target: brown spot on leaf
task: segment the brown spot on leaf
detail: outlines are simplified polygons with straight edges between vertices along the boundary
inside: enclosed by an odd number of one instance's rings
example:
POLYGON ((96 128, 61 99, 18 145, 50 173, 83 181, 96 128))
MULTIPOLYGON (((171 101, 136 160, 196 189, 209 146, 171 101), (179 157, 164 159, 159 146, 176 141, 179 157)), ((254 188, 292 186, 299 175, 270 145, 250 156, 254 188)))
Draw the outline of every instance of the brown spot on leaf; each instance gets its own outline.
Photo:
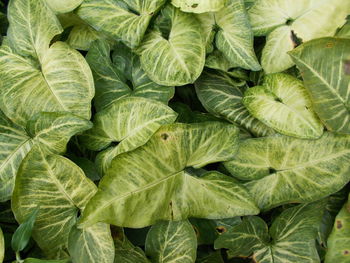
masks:
POLYGON ((169 204, 171 215, 172 220, 174 220, 174 216, 173 207, 172 201, 171 200, 169 204))
POLYGON ((223 226, 218 226, 217 228, 216 226, 216 231, 220 234, 222 234, 226 232, 228 230, 223 226))
POLYGON ((165 141, 169 138, 169 135, 166 133, 162 133, 161 135, 161 139, 165 141))
POLYGON ((343 221, 338 220, 337 219, 336 224, 337 229, 341 229, 343 227, 342 222, 343 221))
POLYGON ((193 228, 197 237, 197 239, 200 235, 200 233, 197 227, 193 225, 192 226, 193 228))
POLYGON ((332 42, 328 42, 326 45, 326 48, 332 48, 334 46, 332 42))
POLYGON ((349 255, 350 253, 348 250, 344 250, 343 254, 345 255, 349 255))
POLYGON ((198 6, 197 2, 196 4, 194 4, 190 7, 194 8, 198 7, 198 6))

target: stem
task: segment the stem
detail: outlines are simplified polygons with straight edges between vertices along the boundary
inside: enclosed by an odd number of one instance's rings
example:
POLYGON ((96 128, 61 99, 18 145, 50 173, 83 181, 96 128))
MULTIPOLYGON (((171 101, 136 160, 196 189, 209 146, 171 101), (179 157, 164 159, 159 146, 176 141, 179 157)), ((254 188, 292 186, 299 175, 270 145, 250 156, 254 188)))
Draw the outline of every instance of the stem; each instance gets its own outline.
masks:
POLYGON ((22 263, 25 261, 21 259, 20 252, 18 251, 17 250, 15 254, 16 256, 16 262, 18 263, 22 263))

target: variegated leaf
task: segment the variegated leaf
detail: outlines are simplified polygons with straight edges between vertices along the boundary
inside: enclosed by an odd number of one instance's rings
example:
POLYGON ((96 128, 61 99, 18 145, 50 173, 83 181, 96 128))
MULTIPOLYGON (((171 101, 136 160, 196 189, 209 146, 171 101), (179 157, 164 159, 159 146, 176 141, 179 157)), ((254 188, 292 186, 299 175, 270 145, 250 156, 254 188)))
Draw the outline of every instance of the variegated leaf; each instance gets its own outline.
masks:
POLYGON ((202 34, 202 28, 199 22, 193 15, 184 13, 168 4, 163 10, 160 17, 158 18, 161 24, 164 21, 170 21, 170 28, 161 29, 156 27, 145 36, 139 50, 141 58, 141 63, 142 67, 150 78, 155 82, 161 85, 172 86, 180 86, 194 82, 199 76, 203 69, 205 61, 206 44, 202 34))
POLYGON ((309 92, 315 111, 329 130, 336 132, 350 134, 350 73, 347 66, 350 62, 350 39, 328 38, 324 38, 307 42, 293 51, 289 53, 301 72, 304 80, 305 87, 309 92))
POLYGON ((298 139, 281 135, 272 137, 253 139, 248 139, 242 143, 236 156, 233 160, 225 163, 225 167, 234 176, 243 180, 251 180, 245 184, 261 209, 266 210, 279 205, 291 202, 308 202, 320 199, 338 191, 350 181, 350 170, 348 164, 350 160, 350 136, 340 135, 325 133, 319 140, 310 140, 298 139))
POLYGON ((111 166, 99 184, 99 191, 89 202, 84 212, 80 223, 81 227, 86 227, 97 222, 108 222, 119 226, 134 227, 142 227, 150 225, 159 220, 181 220, 189 217, 214 218, 224 218, 247 214, 256 214, 258 210, 243 187, 228 177, 216 172, 210 172, 200 178, 192 174, 184 168, 189 167, 202 167, 207 164, 232 159, 237 149, 238 136, 238 129, 232 125, 212 122, 197 124, 181 124, 165 125, 156 132, 147 144, 133 151, 122 154, 113 159, 111 166))
POLYGON ((337 28, 341 27, 345 22, 345 19, 350 12, 350 1, 335 0, 330 4, 329 0, 301 0, 297 1, 281 0, 257 0, 255 4, 249 10, 250 19, 255 35, 268 35, 267 42, 262 55, 262 66, 266 73, 273 73, 285 70, 294 65, 293 62, 287 54, 287 52, 295 48, 300 40, 305 42, 314 39, 322 37, 333 36, 336 32, 337 28))
POLYGON ((215 242, 215 248, 226 248, 230 249, 229 254, 232 256, 249 256, 252 254, 254 261, 261 263, 318 263, 320 260, 316 249, 315 242, 318 227, 321 222, 324 206, 323 202, 309 204, 296 206, 283 211, 273 222, 269 230, 266 223, 260 217, 251 217, 245 218, 241 224, 233 227, 219 237, 215 242))
POLYGON ((172 0, 172 4, 177 7, 181 9, 181 11, 193 13, 201 13, 218 11, 224 7, 227 0, 172 0))
POLYGON ((152 226, 147 235, 145 247, 146 253, 153 263, 174 263, 178 262, 187 263, 194 263, 196 259, 197 241, 196 233, 187 219, 182 221, 161 221, 152 226))
POLYGON ((199 98, 205 109, 216 116, 223 118, 231 122, 239 125, 258 136, 264 136, 275 133, 272 129, 253 117, 242 103, 243 93, 235 84, 233 80, 226 74, 212 71, 204 71, 199 79, 195 83, 196 91, 199 98))
POLYGON ((242 102, 253 116, 279 133, 300 138, 313 139, 319 138, 323 133, 324 127, 313 110, 313 106, 308 94, 301 81, 290 75, 282 73, 266 75, 262 86, 258 86, 248 89, 245 93, 242 102))
POLYGON ((109 35, 117 40, 121 40, 128 46, 132 48, 139 46, 148 26, 149 23, 153 16, 162 6, 165 2, 165 0, 133 0, 129 1, 115 0, 85 0, 76 13, 90 25, 98 31, 100 31, 109 35))
POLYGON ((47 3, 52 10, 56 13, 67 13, 72 11, 78 7, 84 0, 46 0, 47 3))

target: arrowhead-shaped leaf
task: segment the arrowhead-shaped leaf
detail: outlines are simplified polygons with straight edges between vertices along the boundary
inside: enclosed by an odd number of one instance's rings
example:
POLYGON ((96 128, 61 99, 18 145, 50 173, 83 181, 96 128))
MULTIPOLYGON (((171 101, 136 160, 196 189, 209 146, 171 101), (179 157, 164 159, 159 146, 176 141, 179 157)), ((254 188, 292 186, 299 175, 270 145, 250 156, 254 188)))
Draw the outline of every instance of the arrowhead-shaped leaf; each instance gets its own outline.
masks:
POLYGON ((143 97, 160 101, 167 104, 174 94, 174 88, 159 85, 150 80, 144 71, 142 70, 138 56, 132 53, 130 49, 122 45, 117 45, 114 52, 111 54, 110 46, 107 42, 99 40, 93 43, 86 57, 87 60, 93 72, 96 89, 96 95, 94 98, 94 103, 98 112, 106 108, 111 104, 122 97, 127 96, 132 96, 143 97), (111 56, 113 57, 113 61, 111 61, 111 56))
POLYGON ((348 262, 350 257, 350 201, 348 201, 343 207, 340 211, 335 220, 333 230, 331 234, 328 239, 327 244, 328 249, 326 254, 325 263, 342 262, 348 262))
POLYGON ((201 13, 218 11, 224 7, 227 0, 172 0, 172 4, 177 7, 181 9, 181 11, 193 13, 201 13))
POLYGON ((348 164, 350 159, 350 136, 338 135, 329 133, 325 133, 319 140, 308 140, 300 139, 284 136, 278 136, 253 139, 248 139, 242 143, 236 156, 233 160, 225 163, 225 167, 229 170, 232 175, 243 180, 252 180, 249 182, 245 183, 261 209, 265 210, 283 204, 291 202, 307 202, 317 200, 336 192, 349 182, 350 178, 349 168, 348 164))
POLYGON ((262 263, 315 263, 320 262, 315 245, 315 240, 317 233, 318 226, 321 222, 324 206, 323 202, 309 204, 296 206, 283 211, 274 221, 269 230, 266 223, 259 217, 246 217, 241 224, 233 227, 219 237, 215 242, 215 248, 226 248, 230 249, 230 255, 235 256, 249 256, 253 254, 254 261, 262 263))
POLYGON ((305 42, 316 38, 332 36, 336 33, 337 28, 341 27, 345 22, 346 17, 350 12, 350 1, 334 0, 331 5, 327 0, 302 0, 298 1, 280 0, 258 0, 249 10, 250 19, 255 35, 268 35, 267 42, 262 54, 262 65, 266 73, 271 73, 280 72, 293 66, 293 62, 286 53, 298 45, 297 38, 305 42))
POLYGON ((243 127, 257 136, 264 136, 274 134, 273 130, 252 116, 247 109, 242 103, 243 96, 243 92, 227 74, 211 71, 204 71, 198 80, 195 82, 196 92, 201 102, 207 111, 216 116, 221 117, 231 122, 243 127))
POLYGON ((283 73, 278 73, 265 76, 265 79, 262 85, 248 89, 244 94, 243 103, 252 115, 270 127, 282 134, 301 138, 312 139, 318 139, 323 133, 324 127, 313 110, 311 101, 308 94, 301 81, 294 77, 283 73))
POLYGON ((347 64, 350 60, 350 39, 326 38, 308 41, 296 49, 289 53, 301 72, 304 80, 305 86, 311 97, 315 111, 329 130, 336 132, 350 134, 350 75, 347 64))
POLYGON ((158 23, 145 37, 139 49, 141 58, 141 63, 142 67, 153 81, 161 85, 172 86, 180 86, 194 82, 199 76, 203 69, 205 61, 206 44, 202 34, 202 28, 198 20, 193 15, 182 12, 168 4, 162 11, 158 19, 158 23), (166 28, 162 27, 162 23, 167 23, 166 28))
POLYGON ((173 262, 194 263, 196 259, 197 239, 194 229, 187 219, 182 221, 161 221, 152 226, 147 235, 145 247, 146 253, 153 263, 169 263, 173 262))
POLYGON ((98 31, 100 31, 109 35, 117 40, 121 40, 128 46, 132 48, 139 46, 152 17, 162 6, 165 2, 165 0, 136 0, 128 1, 116 0, 112 1, 108 0, 85 0, 79 8, 77 14, 90 25, 98 31))
POLYGON ((100 183, 98 192, 89 202, 84 212, 80 223, 82 227, 88 226, 96 222, 106 222, 121 226, 134 227, 142 227, 150 225, 159 220, 181 220, 189 217, 218 218, 232 217, 247 214, 256 214, 258 210, 243 187, 229 177, 216 172, 209 172, 200 178, 189 173, 185 167, 202 167, 207 164, 232 159, 237 149, 238 136, 238 129, 232 125, 212 122, 198 124, 176 124, 163 126, 153 136, 147 144, 133 151, 122 154, 116 157, 100 183))

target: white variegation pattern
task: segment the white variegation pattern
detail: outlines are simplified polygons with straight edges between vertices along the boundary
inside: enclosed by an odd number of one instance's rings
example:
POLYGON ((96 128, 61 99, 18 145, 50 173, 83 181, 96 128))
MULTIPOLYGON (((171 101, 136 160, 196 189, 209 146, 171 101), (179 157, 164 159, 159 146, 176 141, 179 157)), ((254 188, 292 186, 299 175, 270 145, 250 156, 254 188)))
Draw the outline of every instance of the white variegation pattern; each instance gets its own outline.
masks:
POLYGON ((245 184, 261 209, 266 210, 279 205, 291 202, 307 202, 317 200, 336 192, 349 182, 350 178, 350 169, 348 165, 350 158, 350 136, 346 135, 337 135, 330 133, 325 133, 319 140, 312 140, 298 139, 281 135, 272 137, 253 139, 248 139, 242 143, 236 156, 233 160, 225 163, 225 166, 232 175, 243 180, 251 180, 245 184))
POLYGON ((289 53, 300 70, 304 80, 305 87, 308 91, 312 100, 314 109, 322 121, 329 130, 334 132, 350 134, 350 74, 346 71, 347 65, 350 60, 350 39, 330 38, 324 38, 307 42, 293 51, 289 53))
POLYGON ((241 224, 233 227, 219 237, 215 242, 215 248, 228 248, 230 256, 248 256, 252 255, 254 261, 261 263, 318 263, 320 261, 315 244, 315 239, 317 235, 317 230, 321 222, 323 214, 324 203, 320 202, 297 206, 285 210, 274 220, 269 230, 266 223, 260 217, 251 217, 245 218, 241 224))
POLYGON ((234 66, 255 71, 259 71, 261 68, 255 54, 253 46, 253 34, 245 8, 243 0, 228 0, 224 8, 215 13, 215 20, 218 27, 220 28, 216 35, 216 46, 234 66))
POLYGON ((18 54, 25 57, 30 56, 40 61, 45 55, 50 43, 54 36, 60 34, 63 30, 58 20, 53 12, 46 3, 46 0, 13 0, 9 2, 8 11, 8 18, 10 25, 7 36, 15 50, 18 54))
POLYGON ((256 214, 258 210, 247 194, 246 190, 229 177, 216 172, 209 173, 202 177, 193 176, 183 169, 191 166, 197 168, 202 167, 207 164, 232 159, 237 149, 238 137, 238 130, 235 126, 218 122, 209 122, 198 124, 181 124, 165 125, 156 132, 148 143, 131 152, 124 153, 113 159, 110 167, 100 183, 98 193, 91 199, 83 212, 83 216, 80 224, 83 228, 98 222, 112 223, 119 226, 134 227, 142 227, 150 225, 159 220, 179 220, 191 217, 219 218, 250 214, 256 214))
POLYGON ((228 0, 172 0, 171 3, 175 6, 181 9, 181 11, 185 12, 196 13, 202 13, 219 11, 220 9, 224 8, 225 4, 228 0))
POLYGON ((143 98, 133 97, 127 97, 116 101, 107 108, 94 116, 94 127, 81 136, 81 140, 87 148, 97 151, 106 148, 113 142, 120 142, 117 147, 119 153, 132 150, 146 143, 149 139, 162 125, 172 123, 176 120, 177 114, 169 107, 159 102, 143 98))
POLYGON ((184 220, 182 221, 161 221, 153 225, 147 234, 145 246, 146 255, 155 263, 193 263, 196 261, 197 239, 196 234, 192 226, 188 220, 184 220))
POLYGON ((168 39, 164 38, 159 30, 155 29, 151 30, 145 37, 140 47, 141 65, 151 80, 161 85, 172 86, 180 86, 194 82, 199 76, 203 69, 205 61, 206 46, 205 39, 203 39, 202 28, 198 20, 193 15, 184 13, 168 4, 162 11, 163 19, 171 19, 171 27, 168 39))
POLYGON ((29 121, 28 125, 25 130, 19 126, 15 125, 0 112, 0 201, 5 201, 10 199, 14 185, 14 182, 17 171, 20 164, 33 145, 40 145, 45 151, 55 153, 62 153, 66 150, 66 145, 70 138, 75 134, 91 128, 92 124, 88 121, 72 115, 60 113, 42 113, 37 115, 33 120, 29 121))
POLYGON ((268 126, 274 129, 279 133, 300 138, 313 139, 319 138, 323 133, 324 127, 313 110, 312 103, 306 90, 303 85, 303 82, 290 75, 282 73, 277 73, 266 75, 261 86, 250 88, 245 92, 242 102, 253 116, 268 126))
POLYGON ((45 0, 51 9, 56 13, 65 13, 70 12, 77 8, 84 0, 45 0))
POLYGON ((4 258, 5 248, 4 238, 3 233, 0 227, 0 262, 2 263, 4 258))
POLYGON ((115 51, 112 53, 113 61, 111 61, 111 54, 110 45, 104 41, 95 41, 92 45, 86 57, 87 60, 93 72, 96 89, 96 95, 94 98, 94 104, 97 110, 100 111, 106 108, 114 102, 123 97, 130 96, 143 97, 160 101, 167 104, 174 94, 174 88, 159 85, 150 80, 144 71, 142 70, 138 56, 132 53, 131 50, 122 45, 115 46, 115 51))
POLYGON ((84 207, 86 203, 94 194, 96 190, 96 186, 86 177, 81 169, 69 160, 61 156, 52 154, 46 155, 39 146, 35 146, 28 154, 24 160, 17 175, 12 201, 12 208, 16 218, 21 224, 32 210, 39 205, 40 207, 33 230, 33 237, 39 246, 49 258, 62 258, 67 257, 67 251, 68 237, 70 230, 76 223, 77 212, 84 207))
POLYGON ((85 0, 79 8, 77 14, 90 25, 98 31, 100 31, 109 35, 117 40, 121 40, 127 45, 132 48, 139 46, 149 24, 149 23, 153 16, 165 2, 165 0, 134 0, 130 1, 112 0, 85 0))
POLYGON ((305 42, 316 38, 333 36, 338 28, 344 24, 347 16, 350 12, 350 1, 336 0, 298 0, 294 1, 284 0, 257 0, 255 4, 249 10, 250 19, 255 35, 268 35, 267 42, 262 55, 262 65, 266 73, 273 73, 283 71, 294 65, 293 64, 287 53, 293 49, 297 44, 294 38, 295 35, 300 39, 305 42))
POLYGON ((204 71, 199 79, 195 83, 196 92, 201 102, 207 111, 214 115, 225 119, 231 122, 239 125, 258 136, 264 136, 274 134, 273 130, 252 116, 242 103, 243 93, 230 78, 227 74, 211 71, 204 71))
POLYGON ((111 234, 110 225, 102 223, 98 223, 86 229, 78 229, 74 225, 70 231, 68 241, 68 250, 71 257, 73 263, 113 263, 115 251, 114 244, 111 234))

